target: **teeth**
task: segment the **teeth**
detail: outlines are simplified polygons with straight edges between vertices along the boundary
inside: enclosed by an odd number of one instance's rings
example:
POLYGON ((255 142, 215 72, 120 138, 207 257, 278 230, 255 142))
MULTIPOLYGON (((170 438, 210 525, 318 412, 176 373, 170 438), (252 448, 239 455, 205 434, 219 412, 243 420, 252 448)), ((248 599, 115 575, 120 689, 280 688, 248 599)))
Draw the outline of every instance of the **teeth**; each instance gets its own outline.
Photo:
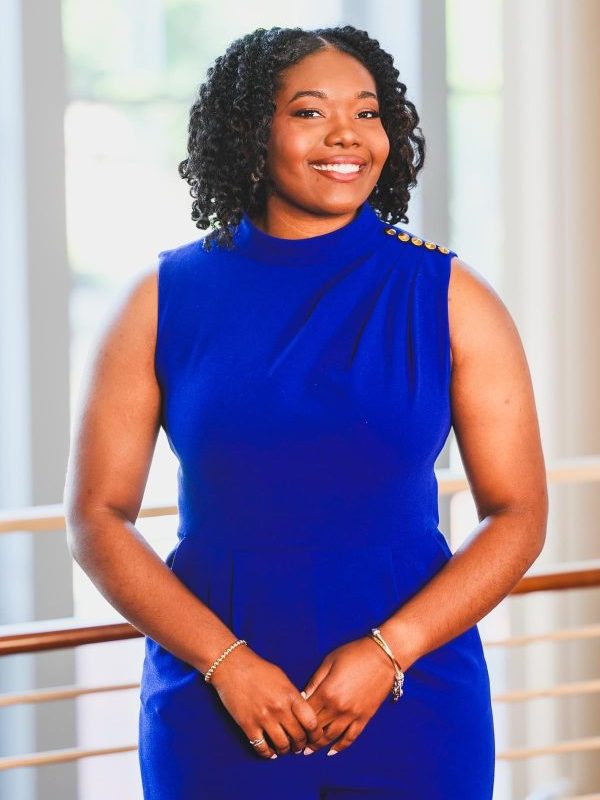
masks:
POLYGON ((313 164, 312 166, 316 169, 323 171, 333 171, 343 173, 347 173, 358 172, 360 168, 360 164, 313 164))

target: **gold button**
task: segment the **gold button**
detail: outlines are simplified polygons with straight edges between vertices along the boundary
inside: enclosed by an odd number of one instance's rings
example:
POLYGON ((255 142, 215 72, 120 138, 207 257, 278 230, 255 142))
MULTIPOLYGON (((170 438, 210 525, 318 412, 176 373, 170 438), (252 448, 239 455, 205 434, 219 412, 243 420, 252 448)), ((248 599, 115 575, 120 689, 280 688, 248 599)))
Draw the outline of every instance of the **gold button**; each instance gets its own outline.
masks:
POLYGON ((419 246, 420 246, 423 244, 423 240, 417 237, 413 236, 412 238, 411 236, 411 242, 416 245, 419 246))
POLYGON ((390 235, 395 235, 397 231, 396 230, 395 228, 391 227, 386 229, 386 233, 390 235))
POLYGON ((448 248, 438 245, 438 250, 442 253, 447 254, 451 251, 448 248))
POLYGON ((426 248, 432 250, 432 249, 436 249, 437 245, 434 243, 430 241, 427 241, 424 243, 426 248))
POLYGON ((409 234, 405 233, 398 233, 397 236, 398 239, 405 242, 410 240, 410 238, 409 234))

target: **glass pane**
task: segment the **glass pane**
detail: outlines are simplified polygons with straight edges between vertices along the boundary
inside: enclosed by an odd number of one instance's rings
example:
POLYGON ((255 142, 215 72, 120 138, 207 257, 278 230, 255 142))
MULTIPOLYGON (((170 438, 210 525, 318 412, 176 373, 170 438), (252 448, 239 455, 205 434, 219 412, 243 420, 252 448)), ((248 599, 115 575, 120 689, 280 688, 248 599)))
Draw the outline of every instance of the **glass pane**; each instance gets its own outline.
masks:
POLYGON ((500 0, 487 0, 483 3, 470 0, 446 0, 447 26, 447 80, 450 91, 472 92, 498 92, 502 84, 502 40, 501 36, 502 10, 500 0))
POLYGON ((501 169, 501 98, 499 93, 479 94, 461 93, 449 95, 448 104, 450 200, 449 209, 451 241, 457 242, 458 254, 483 274, 500 290, 503 277, 501 273, 501 253, 503 234, 501 169), (461 250, 460 242, 468 243, 468 251, 461 250))

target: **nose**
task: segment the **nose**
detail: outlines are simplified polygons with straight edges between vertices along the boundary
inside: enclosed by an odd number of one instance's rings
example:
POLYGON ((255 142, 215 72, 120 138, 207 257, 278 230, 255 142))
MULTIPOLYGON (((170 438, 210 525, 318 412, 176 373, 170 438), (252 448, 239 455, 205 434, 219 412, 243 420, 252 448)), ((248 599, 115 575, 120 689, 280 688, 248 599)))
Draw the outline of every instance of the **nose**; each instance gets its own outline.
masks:
POLYGON ((362 142, 362 138, 357 128, 355 120, 344 115, 340 115, 332 117, 330 126, 325 139, 325 144, 330 145, 341 144, 347 147, 354 145, 360 145, 362 142))

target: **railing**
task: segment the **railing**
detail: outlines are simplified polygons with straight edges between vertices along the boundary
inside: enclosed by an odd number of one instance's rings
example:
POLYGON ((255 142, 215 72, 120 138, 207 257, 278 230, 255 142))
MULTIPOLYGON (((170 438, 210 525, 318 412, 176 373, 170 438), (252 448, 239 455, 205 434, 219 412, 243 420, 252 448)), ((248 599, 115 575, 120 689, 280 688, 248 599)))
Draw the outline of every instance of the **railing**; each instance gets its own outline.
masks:
MULTIPOLYGON (((89 624, 73 617, 0 626, 0 656, 37 652, 142 637, 142 633, 128 622, 105 621, 89 624)), ((534 566, 513 589, 509 596, 545 591, 564 591, 600 586, 600 559, 546 566, 534 566)), ((0 534, 18 531, 42 533, 65 529, 65 521, 61 504, 0 513, 0 534)), ((0 707, 75 698, 83 695, 127 690, 140 688, 138 682, 92 686, 64 686, 18 693, 0 693, 0 707)), ((135 744, 103 748, 69 748, 0 758, 0 771, 19 767, 52 764, 94 756, 119 753, 138 749, 135 744)), ((592 456, 561 460, 546 471, 548 484, 593 482, 600 481, 600 458, 592 456)), ((541 641, 564 642, 600 637, 600 623, 573 628, 551 631, 530 635, 483 641, 484 648, 522 646, 541 641)), ((514 691, 492 695, 495 703, 523 702, 533 698, 572 696, 600 692, 600 678, 525 691, 514 691)), ((600 736, 566 741, 542 747, 530 747, 496 753, 496 760, 511 761, 545 755, 600 750, 600 736)), ((465 476, 447 469, 436 470, 440 496, 470 489, 465 476)), ((177 507, 169 504, 143 507, 138 518, 177 515, 177 507)), ((599 794, 569 800, 600 800, 599 794)))

